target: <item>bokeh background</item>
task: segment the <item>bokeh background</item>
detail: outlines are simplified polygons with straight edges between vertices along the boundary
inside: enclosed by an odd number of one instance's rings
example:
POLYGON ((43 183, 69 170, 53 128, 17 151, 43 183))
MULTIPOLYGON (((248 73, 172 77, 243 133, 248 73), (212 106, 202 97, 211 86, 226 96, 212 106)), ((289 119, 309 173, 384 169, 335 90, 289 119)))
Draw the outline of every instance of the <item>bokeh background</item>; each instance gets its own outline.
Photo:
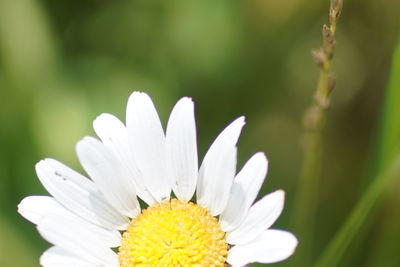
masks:
MULTIPOLYGON (((127 99, 132 90, 141 90, 151 95, 165 124, 173 104, 182 96, 190 96, 195 100, 200 158, 221 129, 236 117, 246 115, 247 123, 239 144, 239 168, 255 151, 266 151, 270 164, 268 177, 262 189, 263 194, 282 187, 287 193, 285 211, 276 224, 276 228, 295 229, 296 220, 292 214, 302 161, 302 114, 310 104, 319 74, 309 51, 320 46, 321 27, 328 19, 329 0, 202 0, 174 0, 166 1, 144 0, 0 0, 0 266, 39 266, 38 259, 42 251, 49 246, 37 233, 35 227, 17 214, 16 206, 24 196, 36 194, 47 194, 39 182, 34 171, 34 164, 44 157, 55 158, 81 171, 75 152, 75 143, 85 135, 94 135, 91 125, 96 116, 106 111, 124 119, 127 99)), ((384 102, 392 57, 400 27, 400 0, 345 0, 337 35, 337 51, 333 68, 337 79, 324 135, 323 173, 310 258, 317 259, 374 178, 384 102)), ((339 266, 400 267, 399 243, 400 237, 399 183, 395 183, 351 244, 339 266)), ((310 266, 299 254, 285 262, 275 266, 310 266)))

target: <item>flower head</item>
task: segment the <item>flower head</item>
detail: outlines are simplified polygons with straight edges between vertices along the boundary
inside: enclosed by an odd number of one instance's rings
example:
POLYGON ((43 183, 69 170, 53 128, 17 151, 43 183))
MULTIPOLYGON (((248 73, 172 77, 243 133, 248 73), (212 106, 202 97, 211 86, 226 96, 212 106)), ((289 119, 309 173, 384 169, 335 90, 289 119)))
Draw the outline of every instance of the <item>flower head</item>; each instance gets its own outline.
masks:
POLYGON ((241 130, 245 123, 243 117, 236 119, 220 133, 207 152, 199 169, 198 163, 194 106, 190 98, 183 98, 177 102, 171 113, 165 134, 151 99, 146 93, 134 92, 129 98, 127 110, 126 125, 110 114, 102 114, 94 122, 94 129, 99 138, 85 137, 77 145, 77 155, 90 180, 54 159, 41 160, 36 166, 38 177, 51 196, 28 196, 17 206, 22 216, 37 225, 38 232, 54 246, 43 253, 40 260, 42 266, 122 266, 223 266, 227 264, 241 266, 252 262, 271 263, 287 259, 294 251, 298 241, 290 232, 269 229, 283 210, 284 192, 279 190, 265 196, 253 204, 265 178, 268 166, 264 153, 257 153, 249 159, 240 171, 236 174, 236 146, 241 130), (146 207, 138 202, 139 197, 146 207))

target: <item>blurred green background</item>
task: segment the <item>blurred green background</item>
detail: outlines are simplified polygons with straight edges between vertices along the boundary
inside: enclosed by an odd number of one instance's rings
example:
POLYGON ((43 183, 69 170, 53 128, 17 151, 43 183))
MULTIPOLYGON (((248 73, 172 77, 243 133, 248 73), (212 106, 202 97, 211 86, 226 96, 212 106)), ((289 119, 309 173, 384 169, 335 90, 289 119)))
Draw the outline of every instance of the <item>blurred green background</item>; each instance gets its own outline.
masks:
MULTIPOLYGON (((0 259, 0 266, 38 266, 39 254, 50 245, 41 239, 34 226, 17 214, 16 206, 24 196, 36 194, 47 194, 34 173, 34 163, 45 157, 55 158, 81 171, 74 149, 77 141, 85 135, 94 135, 91 125, 96 116, 103 112, 113 113, 124 120, 127 97, 134 90, 145 91, 151 95, 165 124, 173 104, 182 96, 191 96, 195 102, 201 158, 218 132, 229 122, 241 115, 246 115, 247 123, 239 144, 239 169, 247 158, 257 151, 266 151, 271 167, 262 193, 282 188, 287 192, 285 211, 274 227, 294 230, 296 218, 291 218, 302 160, 302 114, 310 103, 318 76, 318 71, 310 54, 311 49, 321 46, 321 25, 327 22, 329 0, 202 0, 139 1, 105 0, 0 0, 0 259)), ((323 168, 311 259, 316 260, 374 178, 377 166, 385 91, 387 87, 392 55, 398 39, 400 20, 400 0, 345 0, 337 35, 337 51, 333 68, 337 78, 324 136, 323 168)), ((400 265, 399 243, 400 239, 400 183, 393 182, 383 201, 368 219, 341 261, 340 266, 394 267, 400 265)), ((278 266, 309 266, 299 254, 278 266)), ((302 245, 302 233, 296 233, 302 245)))

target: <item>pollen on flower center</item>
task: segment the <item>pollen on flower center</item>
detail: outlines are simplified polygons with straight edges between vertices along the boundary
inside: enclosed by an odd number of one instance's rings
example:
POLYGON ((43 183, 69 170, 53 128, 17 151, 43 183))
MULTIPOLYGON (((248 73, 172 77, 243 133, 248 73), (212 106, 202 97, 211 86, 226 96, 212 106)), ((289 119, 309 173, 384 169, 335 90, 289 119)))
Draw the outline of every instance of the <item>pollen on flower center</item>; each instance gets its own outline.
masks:
POLYGON ((123 235, 120 248, 118 253, 121 267, 138 266, 225 266, 228 245, 225 240, 225 234, 222 230, 216 217, 211 216, 207 210, 198 205, 191 202, 186 203, 176 199, 172 199, 152 206, 143 211, 137 218, 133 219, 126 231, 123 235))

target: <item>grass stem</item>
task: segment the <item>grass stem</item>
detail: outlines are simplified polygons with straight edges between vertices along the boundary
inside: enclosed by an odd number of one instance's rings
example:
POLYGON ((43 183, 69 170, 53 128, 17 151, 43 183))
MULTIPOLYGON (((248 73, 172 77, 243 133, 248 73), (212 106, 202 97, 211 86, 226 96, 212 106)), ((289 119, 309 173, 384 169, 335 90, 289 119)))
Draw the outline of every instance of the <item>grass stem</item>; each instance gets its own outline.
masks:
POLYGON ((319 78, 312 103, 305 113, 303 121, 304 133, 304 146, 303 163, 299 181, 299 186, 295 206, 293 224, 301 241, 298 254, 303 256, 301 262, 305 263, 304 266, 307 266, 308 256, 311 250, 312 239, 312 234, 314 226, 315 214, 317 208, 318 190, 321 178, 322 138, 326 117, 326 111, 329 107, 330 95, 335 85, 335 79, 331 70, 336 43, 335 37, 337 22, 343 4, 343 0, 332 0, 329 15, 330 26, 323 25, 322 30, 322 46, 319 50, 314 50, 312 54, 319 68, 319 78))

